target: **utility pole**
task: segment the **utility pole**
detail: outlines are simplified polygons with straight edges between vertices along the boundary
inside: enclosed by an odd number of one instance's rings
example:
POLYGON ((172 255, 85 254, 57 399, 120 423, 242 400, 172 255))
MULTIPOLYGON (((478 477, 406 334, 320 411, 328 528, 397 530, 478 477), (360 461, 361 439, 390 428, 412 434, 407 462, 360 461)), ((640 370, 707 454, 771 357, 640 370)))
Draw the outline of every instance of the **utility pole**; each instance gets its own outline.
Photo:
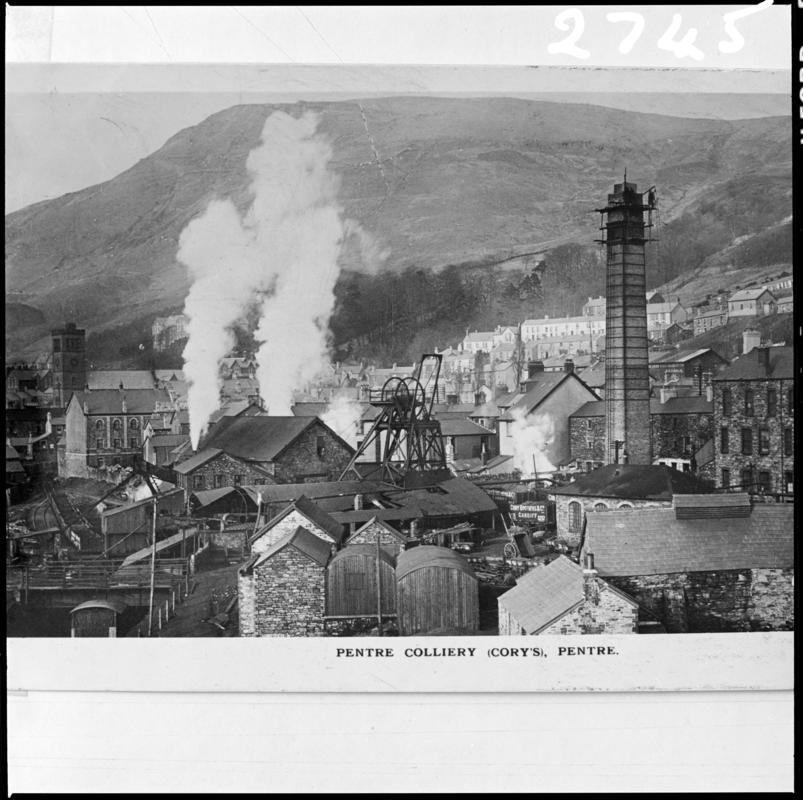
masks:
POLYGON ((378 630, 378 635, 383 637, 382 622, 382 600, 381 577, 381 569, 380 546, 381 534, 377 532, 376 543, 376 570, 377 592, 377 608, 378 630))
POLYGON ((157 499, 154 495, 153 500, 152 542, 151 572, 150 577, 149 610, 148 625, 148 637, 152 636, 152 618, 154 601, 155 581, 156 538, 157 499))

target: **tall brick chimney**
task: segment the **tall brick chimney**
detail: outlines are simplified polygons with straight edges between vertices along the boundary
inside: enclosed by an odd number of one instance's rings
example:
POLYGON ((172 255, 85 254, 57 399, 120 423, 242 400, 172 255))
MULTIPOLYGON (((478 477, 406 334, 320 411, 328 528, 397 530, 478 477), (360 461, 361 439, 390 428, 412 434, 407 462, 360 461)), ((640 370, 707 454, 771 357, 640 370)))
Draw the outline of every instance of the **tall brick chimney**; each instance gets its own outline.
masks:
POLYGON ((650 189, 648 206, 643 203, 643 194, 637 192, 637 184, 625 182, 614 185, 614 192, 608 195, 606 207, 598 210, 602 215, 603 241, 607 249, 606 288, 606 346, 605 369, 606 463, 616 463, 620 453, 627 451, 630 464, 650 465, 652 461, 650 429, 647 319, 646 309, 645 238, 644 212, 654 206, 654 192, 650 189))

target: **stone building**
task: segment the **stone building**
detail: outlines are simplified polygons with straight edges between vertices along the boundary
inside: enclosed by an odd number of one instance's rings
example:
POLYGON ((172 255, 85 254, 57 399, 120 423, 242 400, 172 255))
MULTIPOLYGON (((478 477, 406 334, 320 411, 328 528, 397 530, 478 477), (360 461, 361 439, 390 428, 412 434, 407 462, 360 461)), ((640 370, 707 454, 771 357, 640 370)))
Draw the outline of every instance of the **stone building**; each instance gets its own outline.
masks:
POLYGON ((330 545, 303 527, 299 527, 275 542, 264 551, 254 554, 238 572, 238 599, 240 636, 281 636, 290 637, 321 636, 324 632, 325 596, 325 569, 330 556, 330 545))
POLYGON ((143 429, 153 413, 162 405, 169 405, 170 401, 167 392, 161 389, 115 389, 73 393, 66 411, 66 424, 63 450, 59 454, 59 476, 64 477, 90 477, 100 470, 116 465, 123 467, 131 466, 141 458, 143 429))
POLYGON ((532 569, 517 579, 516 586, 498 597, 499 635, 576 634, 625 634, 638 632, 638 603, 632 598, 599 578, 592 555, 588 554, 583 567, 563 555, 546 565, 532 569))
POLYGON ((53 405, 63 407, 69 403, 72 392, 82 390, 86 383, 86 374, 87 370, 86 359, 85 330, 77 328, 73 322, 66 324, 64 328, 55 329, 51 332, 52 342, 52 371, 53 405))
POLYGON ((265 552, 277 542, 300 527, 316 536, 332 548, 339 548, 343 538, 343 526, 306 496, 301 495, 278 514, 260 526, 250 539, 251 552, 265 552))
POLYGON ((378 539, 382 548, 395 556, 404 548, 408 537, 387 523, 374 517, 357 529, 346 538, 345 545, 349 546, 357 544, 368 544, 375 545, 378 539))
POLYGON ((776 309, 776 300, 773 293, 762 287, 739 290, 728 298, 728 315, 730 319, 739 316, 762 316, 775 313, 776 309))
POLYGON ((174 467, 180 478, 180 484, 187 492, 247 483, 257 484, 306 482, 337 480, 345 469, 355 450, 317 417, 225 416, 211 426, 207 435, 201 442, 197 453, 188 455, 174 467))
POLYGON ((650 359, 650 372, 659 383, 674 379, 680 382, 689 382, 701 394, 706 383, 706 376, 715 374, 725 367, 729 362, 715 350, 711 348, 698 348, 664 352, 650 359))
POLYGON ((751 504, 748 494, 677 495, 671 507, 638 509, 589 515, 583 552, 593 552, 599 574, 613 586, 627 593, 671 632, 709 632, 765 630, 791 630, 794 626, 794 507, 790 504, 751 504))
POLYGON ((740 357, 713 378, 716 485, 721 488, 739 488, 754 494, 793 495, 794 471, 794 372, 793 349, 790 345, 771 347, 758 347, 740 357))
POLYGON ((674 497, 679 494, 705 493, 709 488, 689 473, 680 472, 664 465, 630 465, 614 464, 601 467, 581 476, 569 484, 552 489, 549 498, 556 501, 556 525, 558 538, 574 549, 581 545, 587 519, 594 514, 614 510, 628 510, 653 507, 671 507, 674 497))
MULTIPOLYGON (((678 470, 695 472, 702 464, 698 463, 696 455, 713 436, 713 400, 706 396, 693 395, 682 397, 652 398, 650 402, 650 426, 654 463, 675 466, 678 470)), ((605 454, 605 410, 603 401, 596 401, 585 404, 569 417, 569 427, 572 459, 578 467, 589 471, 603 465, 605 454)))

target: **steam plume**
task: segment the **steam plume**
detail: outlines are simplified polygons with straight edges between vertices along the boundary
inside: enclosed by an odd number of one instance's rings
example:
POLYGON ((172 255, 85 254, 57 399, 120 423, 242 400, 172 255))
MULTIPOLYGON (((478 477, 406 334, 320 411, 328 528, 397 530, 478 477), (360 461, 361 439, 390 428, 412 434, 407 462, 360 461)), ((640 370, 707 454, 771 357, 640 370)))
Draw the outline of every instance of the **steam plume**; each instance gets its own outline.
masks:
POLYGON ((247 165, 251 178, 252 204, 242 219, 230 200, 213 201, 202 216, 189 224, 180 237, 178 259, 188 266, 194 282, 185 303, 189 337, 184 353, 192 445, 194 449, 220 399, 219 362, 233 346, 232 326, 245 316, 247 307, 256 299, 261 309, 255 337, 261 343, 257 355, 257 378, 270 414, 289 414, 293 389, 314 377, 327 361, 328 323, 334 307, 334 288, 339 273, 338 256, 345 237, 356 236, 363 252, 363 268, 371 266, 382 253, 354 222, 345 223, 337 198, 339 180, 328 168, 332 153, 329 143, 317 132, 318 116, 308 111, 298 119, 277 111, 265 121, 260 145, 249 154, 247 165))
POLYGON ((552 474, 556 468, 551 462, 549 456, 549 451, 555 439, 555 423, 551 414, 539 413, 528 417, 522 408, 514 408, 511 413, 514 420, 511 431, 514 445, 514 468, 518 469, 525 474, 532 474, 534 465, 538 474, 552 474))
POLYGON ((321 417, 322 421, 353 447, 357 447, 357 436, 362 413, 362 405, 345 395, 337 395, 330 403, 325 412, 321 417))

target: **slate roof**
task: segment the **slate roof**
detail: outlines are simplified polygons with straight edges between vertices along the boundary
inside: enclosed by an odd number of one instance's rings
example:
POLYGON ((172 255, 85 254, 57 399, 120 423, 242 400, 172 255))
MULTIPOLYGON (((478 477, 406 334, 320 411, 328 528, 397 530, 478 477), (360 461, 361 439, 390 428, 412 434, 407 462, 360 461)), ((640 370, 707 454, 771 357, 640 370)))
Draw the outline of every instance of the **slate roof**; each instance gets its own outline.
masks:
MULTIPOLYGON (((674 414, 713 413, 713 401, 708 401, 705 396, 691 395, 693 396, 675 397, 668 399, 666 403, 661 403, 659 398, 651 398, 650 403, 650 414, 674 414)), ((605 415, 605 401, 589 401, 575 411, 569 418, 601 417, 605 415)))
POLYGON ((759 568, 791 568, 794 564, 794 504, 757 504, 747 518, 676 519, 675 509, 649 508, 587 515, 586 535, 583 551, 593 553, 596 567, 601 575, 621 576, 714 571, 759 568))
POLYGON ((224 451, 214 448, 205 448, 179 464, 173 466, 173 470, 178 473, 183 475, 189 473, 221 454, 224 451))
POLYGON ((728 302, 752 301, 758 299, 762 294, 767 293, 774 297, 770 291, 764 287, 760 287, 756 288, 748 288, 740 290, 730 295, 728 302))
POLYGON ((574 373, 558 372, 543 372, 538 374, 533 386, 526 391, 500 418, 501 421, 513 421, 512 409, 523 409, 527 414, 534 409, 564 381, 573 378, 580 380, 574 373))
POLYGON ((288 546, 293 547, 321 566, 325 566, 331 553, 331 545, 303 527, 299 526, 295 531, 286 535, 277 541, 250 564, 249 571, 256 568, 288 546))
POLYGON ((396 578, 400 580, 416 570, 435 567, 443 567, 457 570, 467 575, 476 581, 476 576, 472 568, 466 559, 448 548, 431 545, 420 545, 407 550, 400 552, 397 559, 396 578))
POLYGON ((90 415, 109 415, 122 414, 122 401, 125 397, 127 414, 151 414, 154 410, 157 403, 170 403, 170 397, 166 390, 150 388, 124 389, 115 388, 92 390, 88 392, 73 391, 73 395, 83 407, 87 403, 90 415))
POLYGON ((251 538, 251 542, 256 541, 294 510, 298 511, 311 523, 330 536, 338 545, 344 536, 343 525, 306 496, 302 495, 278 514, 269 520, 256 531, 251 538))
POLYGON ((408 509, 417 509, 423 517, 456 516, 494 511, 498 510, 497 503, 480 487, 465 478, 454 478, 436 483, 432 488, 436 491, 425 489, 418 489, 394 496, 394 500, 408 509))
POLYGON ((447 418, 440 421, 441 432, 445 436, 492 436, 495 434, 488 429, 467 419, 451 418, 447 418))
MULTIPOLYGON (((245 416, 243 417, 225 417, 211 427, 203 443, 204 447, 219 448, 231 456, 249 461, 268 462, 274 460, 312 425, 326 426, 317 417, 273 416, 245 416)), ((327 428, 330 433, 341 441, 342 445, 352 453, 354 449, 334 433, 331 429, 327 428)))
POLYGON ((699 357, 707 353, 711 353, 719 358, 724 364, 728 361, 716 351, 711 348, 699 348, 694 350, 680 350, 673 352, 663 352, 650 359, 650 364, 667 364, 684 363, 699 357))
POLYGON ((313 402, 304 401, 291 404, 291 410, 292 414, 299 417, 320 416, 325 413, 329 405, 327 402, 313 402))
POLYGON ((262 487, 241 486, 237 487, 228 486, 207 490, 199 490, 192 493, 192 496, 197 499, 200 508, 207 506, 228 495, 227 494, 244 492, 253 502, 255 506, 257 502, 257 489, 262 487))
POLYGON ((603 387, 605 384, 605 363, 600 361, 579 373, 579 377, 591 388, 598 387, 603 387))
POLYGON ((189 440, 188 434, 159 434, 151 437, 150 440, 151 446, 156 447, 169 447, 173 448, 189 440))
POLYGON ((549 490, 552 494, 570 496, 612 497, 622 499, 671 500, 675 494, 704 494, 707 487, 689 473, 684 473, 664 465, 634 465, 612 464, 594 470, 579 477, 572 483, 549 490))
POLYGON ((794 356, 793 347, 788 345, 767 348, 769 355, 769 370, 759 362, 759 353, 763 348, 755 348, 748 353, 740 356, 728 366, 712 377, 714 381, 755 380, 764 380, 768 378, 781 379, 792 379, 794 375, 794 356))
MULTIPOLYGON (((535 634, 576 608, 584 601, 584 583, 583 568, 565 556, 561 555, 548 564, 534 568, 518 579, 516 586, 501 595, 498 599, 499 606, 506 609, 527 634, 535 634)), ((638 602, 605 583, 606 588, 617 593, 635 607, 638 602)))
POLYGON ((156 384, 153 372, 149 370, 97 370, 86 372, 86 383, 92 391, 101 390, 117 390, 122 382, 125 389, 154 389, 156 384))

